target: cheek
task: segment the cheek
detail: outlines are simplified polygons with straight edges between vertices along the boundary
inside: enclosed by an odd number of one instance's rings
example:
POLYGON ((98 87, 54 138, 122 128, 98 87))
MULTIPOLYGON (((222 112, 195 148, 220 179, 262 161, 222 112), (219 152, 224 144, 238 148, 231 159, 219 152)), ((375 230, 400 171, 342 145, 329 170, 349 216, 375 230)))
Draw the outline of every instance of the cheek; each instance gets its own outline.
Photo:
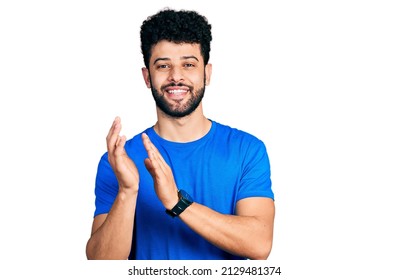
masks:
POLYGON ((157 76, 153 76, 153 78, 151 75, 150 81, 150 85, 151 87, 155 87, 156 89, 160 89, 160 87, 164 84, 166 80, 161 77, 157 76))
POLYGON ((202 76, 198 77, 194 80, 194 84, 196 85, 196 88, 200 88, 204 86, 205 84, 205 78, 203 74, 202 76))
POLYGON ((202 73, 201 71, 190 75, 185 75, 185 80, 189 83, 194 84, 197 88, 197 86, 201 87, 204 83, 204 79, 205 75, 203 71, 202 73))

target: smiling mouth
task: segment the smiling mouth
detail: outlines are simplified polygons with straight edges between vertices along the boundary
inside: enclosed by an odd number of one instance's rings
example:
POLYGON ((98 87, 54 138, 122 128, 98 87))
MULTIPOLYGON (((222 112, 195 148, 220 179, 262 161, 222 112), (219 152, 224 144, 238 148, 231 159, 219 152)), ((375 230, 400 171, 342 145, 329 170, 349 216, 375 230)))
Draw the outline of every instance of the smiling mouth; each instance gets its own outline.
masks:
POLYGON ((188 92, 188 90, 182 89, 176 89, 172 90, 167 90, 165 91, 171 95, 179 96, 184 95, 188 92))
POLYGON ((173 84, 175 85, 169 85, 165 87, 164 88, 163 92, 165 92, 168 98, 173 100, 180 101, 185 98, 190 91, 191 93, 191 91, 190 87, 183 85, 177 85, 173 84))

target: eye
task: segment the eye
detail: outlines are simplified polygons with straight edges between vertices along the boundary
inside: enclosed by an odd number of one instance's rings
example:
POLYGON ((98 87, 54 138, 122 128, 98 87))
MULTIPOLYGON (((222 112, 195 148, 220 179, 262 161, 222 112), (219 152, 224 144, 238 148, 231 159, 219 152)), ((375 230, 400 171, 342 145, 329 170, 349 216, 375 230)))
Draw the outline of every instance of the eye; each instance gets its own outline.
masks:
POLYGON ((171 67, 171 65, 167 64, 158 64, 157 66, 156 64, 156 69, 159 71, 168 71, 171 67))
POLYGON ((185 66, 184 67, 188 68, 195 67, 195 65, 191 63, 187 63, 183 65, 185 66))

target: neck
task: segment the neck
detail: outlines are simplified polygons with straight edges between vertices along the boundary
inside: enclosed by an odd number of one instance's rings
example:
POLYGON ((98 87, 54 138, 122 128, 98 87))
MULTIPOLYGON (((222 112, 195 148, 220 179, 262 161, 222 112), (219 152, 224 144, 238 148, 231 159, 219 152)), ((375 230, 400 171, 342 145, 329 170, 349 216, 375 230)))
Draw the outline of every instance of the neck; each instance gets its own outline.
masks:
POLYGON ((197 140, 201 138, 208 133, 211 127, 211 122, 203 114, 201 104, 194 112, 187 116, 180 118, 173 118, 166 115, 158 109, 157 113, 158 117, 158 122, 154 125, 154 129, 159 136, 169 141, 182 143, 189 142, 197 140))

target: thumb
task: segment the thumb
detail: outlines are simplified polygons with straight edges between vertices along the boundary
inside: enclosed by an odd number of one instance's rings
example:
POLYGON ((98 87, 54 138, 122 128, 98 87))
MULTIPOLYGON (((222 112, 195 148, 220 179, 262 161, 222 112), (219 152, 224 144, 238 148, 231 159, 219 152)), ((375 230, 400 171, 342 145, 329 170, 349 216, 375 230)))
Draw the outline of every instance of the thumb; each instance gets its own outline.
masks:
POLYGON ((118 136, 118 137, 117 141, 115 145, 116 147, 115 152, 115 156, 120 156, 124 154, 126 154, 125 148, 124 148, 126 141, 126 137, 124 136, 118 136))
POLYGON ((150 159, 148 158, 147 157, 144 161, 144 163, 147 169, 152 176, 153 176, 153 165, 150 159))

